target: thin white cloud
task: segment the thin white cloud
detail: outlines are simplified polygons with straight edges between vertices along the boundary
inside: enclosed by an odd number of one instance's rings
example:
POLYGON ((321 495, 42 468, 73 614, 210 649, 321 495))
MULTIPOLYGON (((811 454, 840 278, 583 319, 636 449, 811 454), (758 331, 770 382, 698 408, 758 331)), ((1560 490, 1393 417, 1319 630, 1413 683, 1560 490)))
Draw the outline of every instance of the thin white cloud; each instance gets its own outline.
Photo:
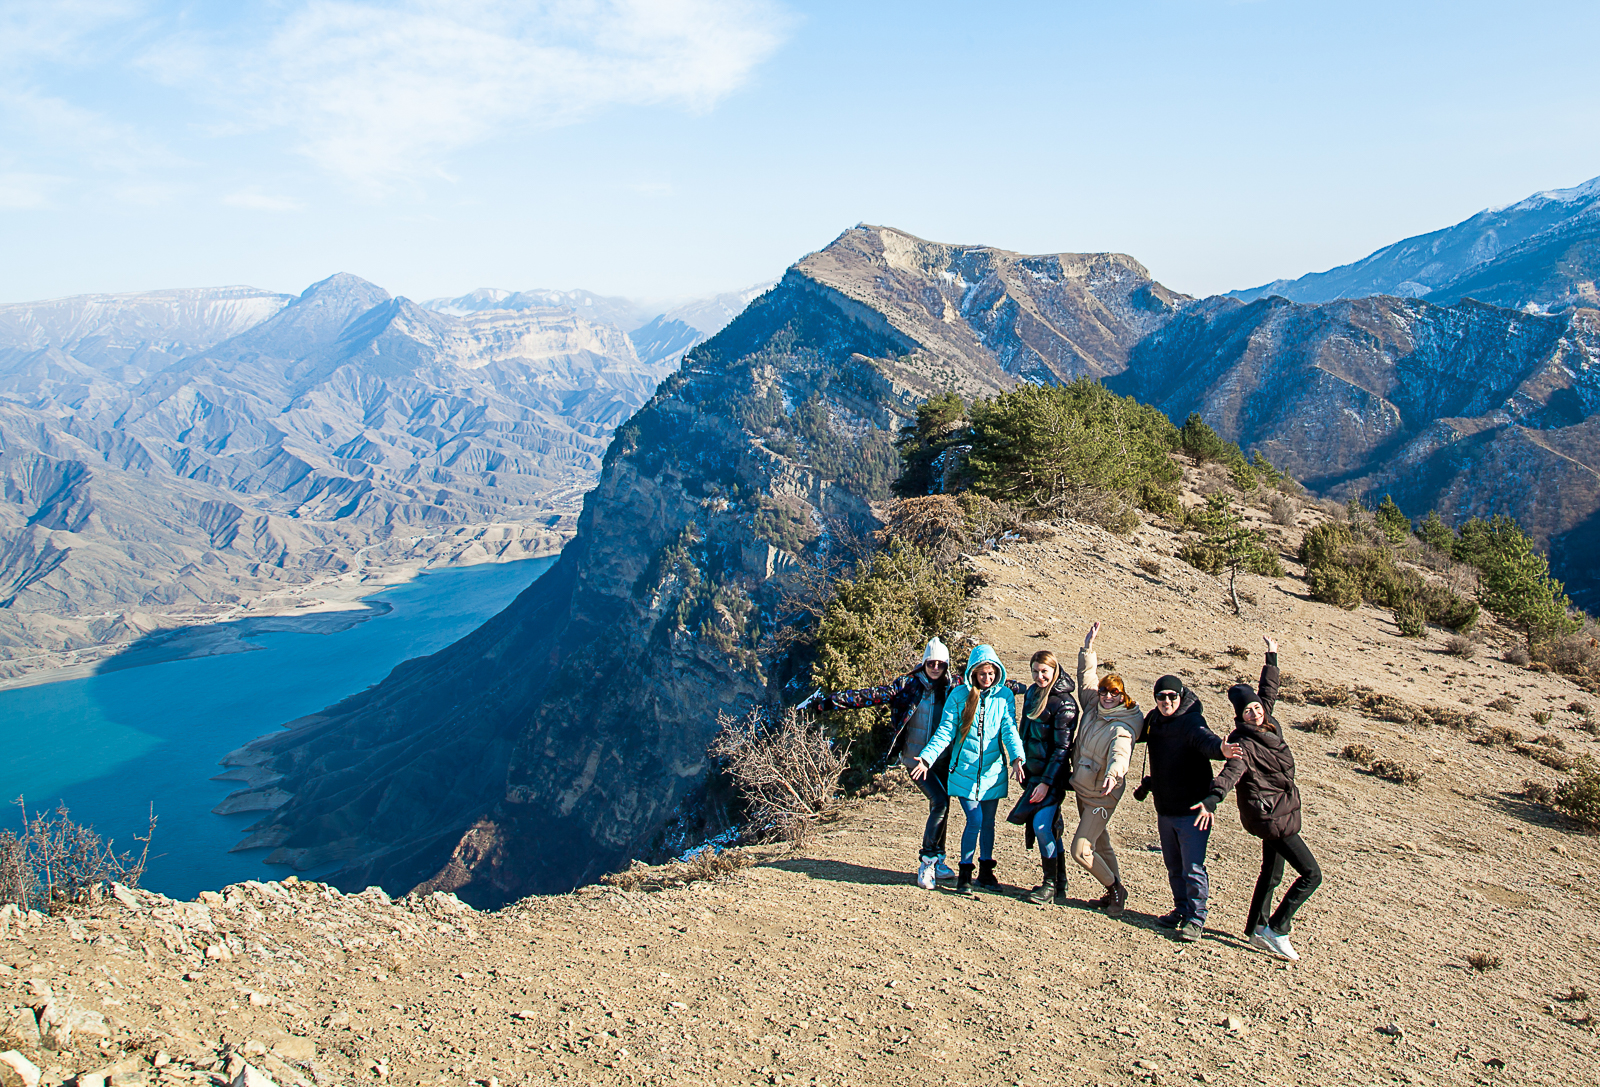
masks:
POLYGON ((662 104, 703 111, 743 84, 783 40, 791 18, 770 0, 485 0, 374 2, 370 0, 313 0, 295 8, 262 42, 173 41, 149 54, 147 64, 171 84, 201 87, 231 116, 293 131, 296 148, 328 171, 376 187, 399 179, 440 175, 449 154, 518 129, 573 123, 609 106, 662 104))
POLYGON ((53 194, 66 183, 66 179, 51 175, 20 172, 0 173, 0 209, 11 210, 23 210, 51 207, 53 194))
POLYGON ((243 190, 221 197, 221 203, 228 206, 250 210, 281 213, 303 210, 304 204, 289 198, 270 195, 254 190, 243 190))

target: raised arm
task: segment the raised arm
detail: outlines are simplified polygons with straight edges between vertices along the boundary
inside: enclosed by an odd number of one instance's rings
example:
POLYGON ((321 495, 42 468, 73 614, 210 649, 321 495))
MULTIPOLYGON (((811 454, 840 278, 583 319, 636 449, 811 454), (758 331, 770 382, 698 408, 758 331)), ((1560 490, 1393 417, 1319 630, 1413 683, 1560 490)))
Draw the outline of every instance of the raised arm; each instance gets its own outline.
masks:
POLYGON ((887 683, 871 687, 832 692, 827 695, 822 706, 823 710, 856 709, 886 704, 905 689, 912 681, 912 673, 906 673, 887 683))
POLYGON ((1083 646, 1078 655, 1077 682, 1077 695, 1086 716, 1097 698, 1098 686, 1097 668, 1099 663, 1093 645, 1100 629, 1100 623, 1096 620, 1087 633, 1083 646))
POLYGON ((1278 646, 1276 640, 1270 637, 1264 637, 1267 649, 1257 691, 1259 697, 1267 714, 1272 714, 1281 686, 1281 679, 1278 663, 1278 646))

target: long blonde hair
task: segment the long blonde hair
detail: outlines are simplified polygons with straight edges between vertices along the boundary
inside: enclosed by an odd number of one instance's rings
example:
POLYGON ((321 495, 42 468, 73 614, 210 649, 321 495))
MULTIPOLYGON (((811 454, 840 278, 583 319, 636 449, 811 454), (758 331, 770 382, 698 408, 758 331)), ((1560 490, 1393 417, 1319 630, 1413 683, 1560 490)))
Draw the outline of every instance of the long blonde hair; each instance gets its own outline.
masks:
MULTIPOLYGON (((957 748, 963 745, 973 723, 983 692, 969 679, 966 684, 968 691, 961 716, 961 729, 956 741, 957 748)), ((1000 668, 991 661, 982 661, 970 670, 975 673, 977 667, 987 665, 995 669, 998 683, 1000 668)))
MULTIPOLYGON (((1024 704, 1024 715, 1026 719, 1037 720, 1042 714, 1048 702, 1049 689, 1035 688, 1029 692, 1024 704)), ((1060 672, 1058 660, 1050 650, 1040 650, 1033 655, 1030 661, 1030 670, 1033 665, 1046 664, 1052 668, 1054 678, 1059 678, 1060 672)))

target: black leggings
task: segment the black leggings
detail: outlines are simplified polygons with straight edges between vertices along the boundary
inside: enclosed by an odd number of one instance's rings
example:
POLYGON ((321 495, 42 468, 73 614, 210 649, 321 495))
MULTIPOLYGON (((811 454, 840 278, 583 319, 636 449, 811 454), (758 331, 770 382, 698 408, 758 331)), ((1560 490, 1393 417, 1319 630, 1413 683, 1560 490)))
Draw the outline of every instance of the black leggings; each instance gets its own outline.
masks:
POLYGON ((1246 930, 1247 936, 1263 925, 1268 925, 1280 935, 1290 933, 1294 914, 1320 885, 1323 876, 1313 856, 1297 833, 1280 839, 1262 839, 1262 866, 1255 889, 1246 930), (1286 861, 1299 874, 1275 911, 1268 914, 1274 892, 1281 881, 1286 861))

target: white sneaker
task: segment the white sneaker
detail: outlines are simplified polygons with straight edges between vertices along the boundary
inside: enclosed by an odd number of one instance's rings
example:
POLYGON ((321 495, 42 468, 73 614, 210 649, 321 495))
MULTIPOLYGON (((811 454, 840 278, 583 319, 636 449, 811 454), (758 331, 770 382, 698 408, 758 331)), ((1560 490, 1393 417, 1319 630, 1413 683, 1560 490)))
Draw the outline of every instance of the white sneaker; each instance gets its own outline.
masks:
POLYGON ((936 859, 935 875, 937 880, 951 880, 957 878, 957 873, 948 866, 941 857, 936 859))
POLYGON ((1268 926, 1264 926, 1257 932, 1270 952, 1280 958, 1289 961, 1299 961, 1299 955, 1292 946, 1287 936, 1277 933, 1268 926))
POLYGON ((925 858, 920 862, 917 878, 917 885, 924 889, 931 890, 935 888, 936 879, 935 872, 936 862, 930 858, 925 858))
POLYGON ((1266 926, 1260 926, 1249 935, 1248 941, 1251 946, 1269 953, 1273 953, 1273 948, 1266 941, 1263 934, 1266 930, 1266 926))

